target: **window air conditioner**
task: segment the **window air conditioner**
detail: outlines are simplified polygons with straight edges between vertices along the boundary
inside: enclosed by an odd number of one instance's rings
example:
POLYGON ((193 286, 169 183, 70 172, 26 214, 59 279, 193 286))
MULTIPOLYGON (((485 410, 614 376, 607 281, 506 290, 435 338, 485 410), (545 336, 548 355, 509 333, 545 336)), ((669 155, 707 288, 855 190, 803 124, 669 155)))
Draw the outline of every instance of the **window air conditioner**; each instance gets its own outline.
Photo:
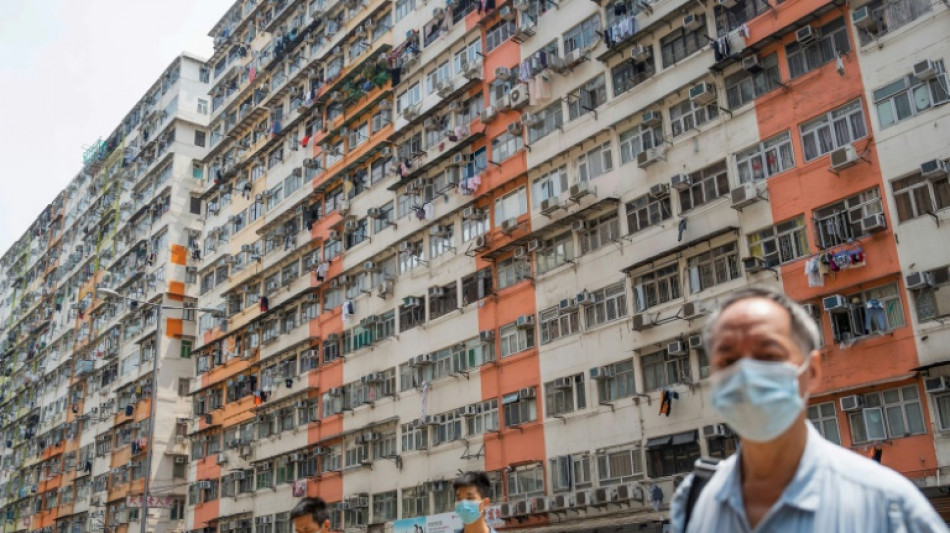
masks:
POLYGON ((713 84, 706 82, 701 82, 690 89, 689 94, 690 100, 695 103, 701 105, 707 105, 716 102, 716 94, 715 87, 713 84))
POLYGON ((851 395, 840 398, 840 406, 843 412, 850 412, 860 410, 864 405, 863 397, 859 395, 851 395))
POLYGON ((909 290, 921 290, 933 286, 933 276, 929 273, 923 272, 912 272, 905 277, 905 284, 909 290))
POLYGON ((942 376, 933 377, 925 378, 924 382, 925 386, 925 391, 929 393, 936 393, 945 391, 950 389, 950 379, 942 376))
POLYGON ((830 153, 831 164, 830 168, 832 172, 837 172, 855 165, 860 158, 856 150, 853 145, 849 144, 847 145, 835 150, 830 153))
POLYGON ((937 63, 929 59, 928 59, 918 62, 913 65, 913 75, 923 81, 933 79, 939 73, 939 69, 937 63))
POLYGON ((742 184, 738 187, 731 190, 731 205, 733 209, 740 210, 749 205, 759 200, 756 184, 752 182, 742 184))
POLYGON ((680 173, 675 175, 671 177, 670 182, 670 187, 676 190, 681 191, 685 191, 690 187, 691 183, 691 179, 689 175, 680 173))
POLYGON ((674 341, 667 344, 666 350, 669 355, 684 355, 688 353, 687 345, 682 341, 674 341))
POLYGON ((809 45, 813 43, 817 40, 817 35, 813 27, 808 25, 798 29, 795 34, 797 42, 802 45, 805 46, 809 45))
POLYGON ((922 177, 932 180, 937 180, 947 177, 950 172, 950 163, 947 162, 941 159, 934 159, 921 164, 920 168, 922 177))
POLYGON ((822 307, 827 312, 847 309, 849 305, 847 298, 841 295, 833 295, 822 298, 822 307))

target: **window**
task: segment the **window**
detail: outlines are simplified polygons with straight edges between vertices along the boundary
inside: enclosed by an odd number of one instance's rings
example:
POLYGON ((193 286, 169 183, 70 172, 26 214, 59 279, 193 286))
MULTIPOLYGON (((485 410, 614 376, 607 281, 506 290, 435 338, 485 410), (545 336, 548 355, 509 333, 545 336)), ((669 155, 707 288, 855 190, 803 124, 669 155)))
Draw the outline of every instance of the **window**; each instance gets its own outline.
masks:
POLYGON ((589 293, 588 296, 592 303, 585 307, 585 324, 589 328, 604 324, 618 319, 627 316, 627 311, 625 287, 624 282, 621 281, 613 285, 589 293))
POLYGON ((636 392, 634 370, 634 364, 632 360, 627 360, 615 363, 600 368, 601 374, 598 378, 597 383, 598 396, 600 403, 605 403, 633 396, 636 392))
POLYGON ((688 349, 682 354, 671 354, 664 350, 641 356, 641 368, 644 384, 644 392, 652 392, 676 384, 690 382, 691 376, 688 349))
POLYGON ((502 399, 505 427, 514 427, 537 420, 537 407, 534 388, 533 387, 520 392, 505 395, 502 399))
POLYGON ((707 32, 705 22, 705 17, 702 15, 694 15, 703 19, 701 27, 693 31, 688 31, 685 27, 675 30, 661 39, 660 43, 661 53, 664 68, 668 68, 674 64, 696 52, 706 45, 707 39, 707 32))
POLYGON ((568 179, 566 166, 562 166, 532 180, 532 203, 536 208, 544 199, 556 198, 568 190, 568 179))
POLYGON ((942 432, 950 429, 950 394, 942 394, 940 395, 935 395, 933 399, 937 410, 937 415, 939 428, 942 432))
POLYGON ((380 232, 394 223, 394 202, 390 202, 379 207, 379 214, 373 218, 373 230, 374 234, 380 232))
POLYGON ((555 416, 569 413, 586 408, 586 393, 583 374, 577 374, 549 382, 544 385, 545 395, 545 403, 547 416, 555 416))
POLYGON ((490 52, 499 46, 513 35, 515 31, 515 25, 513 21, 508 21, 502 20, 487 30, 485 42, 486 42, 486 52, 490 52))
POLYGON ((713 248, 702 254, 688 258, 688 270, 691 293, 696 293, 716 285, 736 279, 740 276, 738 265, 738 247, 736 241, 713 248))
POLYGON ((589 17, 579 24, 568 30, 563 36, 565 54, 568 54, 575 50, 584 50, 598 42, 600 38, 601 22, 599 12, 589 17))
POLYGON ((541 344, 546 344, 555 340, 572 335, 580 331, 579 320, 579 313, 575 304, 574 306, 562 309, 557 306, 548 309, 541 312, 539 316, 541 340, 541 344))
POLYGON ((748 235, 749 251, 752 256, 764 259, 767 267, 774 267, 806 255, 808 251, 807 240, 805 230, 804 215, 752 233, 748 235))
POLYGON ((640 448, 626 448, 599 452, 596 457, 597 463, 598 478, 601 486, 626 482, 642 477, 643 471, 642 456, 640 448))
POLYGON ((893 283, 846 296, 849 304, 846 308, 834 310, 829 313, 835 343, 847 343, 874 333, 883 333, 906 325, 898 286, 893 283))
POLYGON ((724 459, 734 454, 738 448, 738 438, 729 430, 729 436, 710 436, 706 437, 710 457, 724 459))
POLYGON ((417 104, 421 101, 421 89, 420 85, 417 81, 406 90, 400 93, 396 100, 397 107, 396 111, 399 113, 403 112, 407 108, 417 104))
POLYGON ((426 426, 418 427, 411 423, 401 425, 401 440, 402 451, 425 450, 428 446, 428 429, 426 426))
POLYGON ((619 134, 619 140, 621 164, 625 164, 636 161, 639 154, 644 151, 662 145, 663 140, 662 123, 651 126, 642 124, 619 134))
POLYGON ((671 107, 669 112, 671 125, 672 135, 674 137, 680 136, 717 117, 719 112, 718 102, 714 102, 707 105, 700 105, 688 99, 671 107))
POLYGON ((598 249, 608 244, 616 242, 620 238, 619 217, 614 214, 609 214, 597 220, 587 222, 585 230, 579 235, 581 255, 589 253, 598 249))
POLYGON ((652 77, 655 72, 654 59, 651 47, 649 47, 650 55, 645 60, 639 61, 629 60, 622 62, 611 69, 611 75, 614 98, 632 89, 652 77))
POLYGON ((605 103, 607 99, 605 76, 601 74, 580 87, 572 94, 568 96, 568 100, 569 119, 574 120, 596 109, 605 103))
POLYGON ((503 221, 516 218, 527 212, 527 193, 525 187, 521 187, 495 200, 494 207, 494 220, 496 226, 500 226, 503 221))
POLYGON ((443 316, 457 309, 458 307, 458 300, 457 283, 455 282, 442 287, 434 287, 430 289, 429 298, 429 306, 430 320, 443 316), (436 291, 435 295, 431 289, 436 291))
POLYGON ((197 112, 200 114, 207 115, 209 110, 209 103, 207 99, 202 99, 198 98, 197 101, 197 112))
POLYGON ((578 181, 588 181, 612 170, 613 168, 612 150, 610 140, 578 157, 575 161, 578 173, 578 181))
POLYGON ((526 279, 530 279, 532 275, 530 262, 523 259, 512 257, 499 262, 497 267, 498 285, 498 289, 503 289, 518 283, 526 279))
POLYGON ((833 20, 820 28, 815 28, 818 39, 813 43, 804 47, 796 41, 786 46, 786 54, 788 62, 790 77, 793 79, 834 60, 841 55, 850 52, 850 42, 845 25, 844 17, 833 20))
POLYGON ((537 251, 535 256, 538 274, 543 274, 559 267, 573 262, 575 256, 573 234, 570 230, 551 239, 543 240, 541 249, 537 251))
POLYGON ((425 306, 422 299, 414 299, 411 297, 404 299, 408 305, 404 304, 399 307, 399 322, 400 332, 404 332, 421 324, 425 323, 425 306))
POLYGON ((729 183, 725 160, 690 174, 690 184, 687 189, 680 191, 679 195, 682 212, 704 205, 729 193, 729 183))
POLYGON ((672 217, 670 198, 669 194, 665 194, 659 198, 648 195, 644 195, 626 204, 626 213, 629 233, 633 234, 658 224, 672 217))
POLYGON ((808 406, 807 417, 824 438, 836 444, 841 444, 838 423, 836 413, 835 402, 827 402, 808 406))
POLYGON ((528 349, 535 346, 534 331, 533 324, 526 327, 520 327, 514 323, 500 327, 499 332, 501 351, 501 356, 504 357, 510 356, 528 349))
POLYGON ((794 167, 794 157, 790 137, 790 133, 786 131, 745 150, 736 154, 737 165, 740 183, 746 183, 765 179, 794 167))
POLYGON ((421 516, 427 516, 429 513, 429 493, 426 485, 419 485, 419 486, 402 489, 402 511, 401 518, 403 519, 421 516))
POLYGON ((574 454, 554 457, 550 459, 550 467, 549 472, 551 480, 553 492, 560 492, 590 486, 592 481, 591 474, 591 459, 589 454, 585 453, 576 453, 574 454))
POLYGON ((730 109, 735 109, 769 92, 778 87, 781 79, 778 67, 777 53, 773 53, 759 60, 760 70, 754 74, 743 70, 727 77, 725 82, 727 101, 730 109))
POLYGON ((947 284, 948 267, 945 266, 928 272, 934 281, 934 286, 930 286, 914 291, 914 302, 917 315, 918 321, 922 322, 932 320, 946 316, 950 313, 950 305, 945 297, 950 293, 950 285, 947 284))
POLYGON ((489 266, 485 268, 462 279, 462 304, 466 305, 480 300, 492 293, 492 274, 489 266))
POLYGON ((920 404, 919 391, 915 385, 911 385, 862 395, 865 407, 849 414, 853 443, 860 443, 872 441, 898 438, 927 433, 920 404))
POLYGON ((904 222, 925 215, 935 213, 950 206, 950 178, 945 177, 938 180, 927 179, 918 174, 913 176, 893 181, 892 186, 899 221, 904 222))
POLYGON ((415 10, 415 0, 397 0, 395 5, 395 9, 394 20, 398 22, 400 20, 406 16, 410 13, 415 10))
POLYGON ((467 426, 468 436, 476 435, 491 431, 497 431, 499 428, 499 412, 497 399, 491 399, 475 405, 476 411, 476 415, 468 418, 467 426))
POLYGON ((523 148, 523 138, 521 134, 515 135, 506 132, 496 137, 492 141, 492 162, 499 163, 509 158, 523 148))
POLYGON ((681 298, 679 263, 675 262, 672 264, 642 275, 634 279, 635 288, 634 288, 636 308, 637 312, 642 312, 652 307, 666 303, 681 298))
POLYGON ((700 452, 697 437, 697 432, 693 430, 684 433, 650 439, 647 442, 647 473, 652 478, 656 478, 688 473, 693 470, 695 461, 699 458, 700 452))
POLYGON ((938 75, 928 81, 922 81, 912 75, 907 76, 873 91, 873 96, 881 128, 885 128, 946 102, 950 99, 950 80, 944 72, 943 61, 937 63, 938 75))
POLYGON ((200 147, 204 147, 206 142, 206 135, 204 131, 196 130, 194 133, 194 144, 200 147))
POLYGON ((533 143, 556 130, 560 130, 563 125, 563 109, 560 99, 558 101, 539 111, 536 115, 540 117, 539 123, 529 127, 528 132, 528 137, 529 143, 533 143))
POLYGON ((396 516, 397 495, 395 490, 373 495, 372 500, 372 523, 384 523, 394 520, 396 516))
POLYGON ((355 228, 345 232, 344 236, 345 248, 348 249, 364 241, 369 238, 367 219, 363 218, 355 222, 355 228))
POLYGON ((809 161, 849 144, 867 135, 866 125, 860 100, 856 100, 839 108, 805 123, 800 126, 805 157, 805 161, 809 161))
POLYGON ((929 0, 876 0, 866 4, 876 25, 870 31, 854 28, 859 35, 861 44, 865 45, 877 39, 886 34, 906 25, 931 12, 933 5, 929 0))
POLYGON ((864 236, 861 227, 861 222, 864 218, 874 215, 884 213, 879 190, 875 187, 836 203, 821 208, 814 211, 813 216, 815 223, 817 245, 823 249, 845 244, 864 236))

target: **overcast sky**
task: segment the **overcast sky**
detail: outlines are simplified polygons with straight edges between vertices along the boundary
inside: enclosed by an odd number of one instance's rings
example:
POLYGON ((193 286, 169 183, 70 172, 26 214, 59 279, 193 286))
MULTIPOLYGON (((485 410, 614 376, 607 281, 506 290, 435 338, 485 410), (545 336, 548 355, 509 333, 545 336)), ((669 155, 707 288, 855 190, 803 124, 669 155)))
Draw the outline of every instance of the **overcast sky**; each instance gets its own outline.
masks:
POLYGON ((208 33, 234 0, 0 0, 0 173, 0 256, 27 228, 32 221, 81 168, 83 148, 100 137, 106 137, 176 56, 184 50, 207 58, 213 50, 208 33))

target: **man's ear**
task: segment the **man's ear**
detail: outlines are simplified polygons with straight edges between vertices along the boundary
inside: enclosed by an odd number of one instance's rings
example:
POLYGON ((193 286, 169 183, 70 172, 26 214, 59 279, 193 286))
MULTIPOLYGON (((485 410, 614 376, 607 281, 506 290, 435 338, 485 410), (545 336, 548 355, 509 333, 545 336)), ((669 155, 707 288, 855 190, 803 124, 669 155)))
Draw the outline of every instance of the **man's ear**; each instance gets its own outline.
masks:
POLYGON ((809 365, 806 372, 809 378, 807 388, 808 388, 807 393, 810 394, 814 393, 818 389, 822 376, 822 366, 821 353, 818 349, 811 351, 809 365))
POLYGON ((328 533, 331 531, 331 523, 329 519, 325 520, 321 528, 323 532, 328 533))
POLYGON ((489 505, 491 505, 491 503, 490 498, 485 497, 487 498, 483 498, 481 503, 479 507, 480 511, 482 511, 486 510, 489 505))

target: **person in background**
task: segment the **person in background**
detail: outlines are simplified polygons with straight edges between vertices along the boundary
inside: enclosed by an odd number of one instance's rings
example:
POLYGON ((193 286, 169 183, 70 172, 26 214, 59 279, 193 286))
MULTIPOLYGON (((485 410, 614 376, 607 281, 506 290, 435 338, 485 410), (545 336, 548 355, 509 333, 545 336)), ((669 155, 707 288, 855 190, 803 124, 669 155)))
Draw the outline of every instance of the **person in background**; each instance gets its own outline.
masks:
POLYGON ((919 490, 903 475, 826 440, 805 417, 808 395, 818 389, 821 378, 818 326, 808 312, 782 293, 768 288, 750 287, 732 293, 705 325, 704 341, 712 369, 712 406, 740 437, 739 451, 717 465, 711 476, 690 475, 677 489, 671 505, 672 533, 726 532, 861 532, 945 532, 949 530, 919 490))
POLYGON ((469 471, 461 474, 453 482, 453 488, 456 498, 455 512, 460 518, 464 525, 463 533, 495 533, 494 529, 488 526, 485 515, 486 510, 490 504, 491 483, 485 472, 477 471, 469 471))
POLYGON ((329 533, 331 529, 330 514, 325 501, 320 498, 312 497, 308 497, 300 500, 291 511, 290 518, 294 526, 296 533, 329 533))

